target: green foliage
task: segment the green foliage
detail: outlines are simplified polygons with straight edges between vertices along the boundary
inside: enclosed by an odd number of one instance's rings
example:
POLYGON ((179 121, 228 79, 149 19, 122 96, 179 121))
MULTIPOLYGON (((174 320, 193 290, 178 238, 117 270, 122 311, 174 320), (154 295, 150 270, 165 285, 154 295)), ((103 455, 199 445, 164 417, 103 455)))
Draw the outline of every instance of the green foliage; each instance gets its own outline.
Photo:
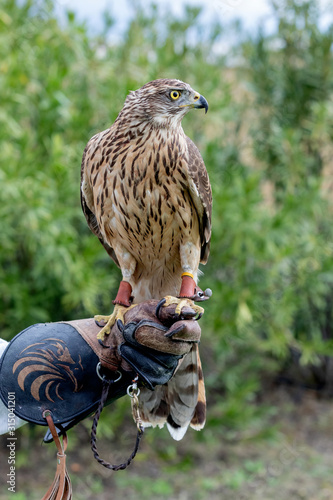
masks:
MULTIPOLYGON (((0 8, 0 215, 0 323, 2 336, 9 338, 32 323, 89 316, 109 311, 119 274, 98 241, 89 231, 80 207, 79 188, 81 154, 88 139, 114 121, 128 92, 157 77, 182 78, 207 97, 211 108, 207 117, 194 113, 184 119, 184 130, 200 147, 212 181, 214 201, 212 249, 201 287, 212 287, 214 295, 207 305, 203 325, 202 353, 210 403, 208 424, 215 428, 222 424, 232 429, 261 417, 254 404, 264 376, 278 372, 292 345, 302 349, 304 362, 318 362, 320 355, 333 353, 332 320, 333 248, 330 200, 326 197, 329 144, 333 136, 332 79, 332 50, 333 28, 320 29, 316 1, 302 2, 287 0, 272 5, 279 22, 278 32, 269 37, 261 33, 235 49, 244 60, 240 68, 230 68, 216 49, 226 33, 218 24, 202 25, 199 9, 187 7, 182 17, 176 17, 156 6, 134 7, 132 19, 119 42, 110 43, 108 38, 115 30, 111 14, 106 15, 103 31, 93 37, 71 12, 60 24, 53 11, 53 1, 4 1, 0 8), (267 184, 270 188, 270 196, 264 195, 267 184)), ((156 483, 155 495, 169 495, 168 484, 156 483)), ((120 425, 124 405, 120 402, 113 421, 120 425)), ((241 476, 230 479, 230 485, 244 481, 241 476)))
MULTIPOLYGON (((331 317, 332 273, 332 226, 330 222, 332 208, 327 198, 322 195, 332 166, 328 161, 328 148, 333 136, 333 109, 331 103, 333 87, 333 67, 332 62, 333 24, 324 31, 319 28, 319 7, 316 1, 299 2, 292 0, 272 3, 278 22, 278 32, 272 37, 261 36, 244 46, 244 54, 248 57, 251 82, 258 111, 258 120, 251 128, 255 153, 263 163, 263 173, 274 185, 275 206, 270 217, 271 232, 266 232, 267 242, 273 251, 270 276, 264 306, 259 304, 259 311, 265 311, 265 321, 271 329, 275 324, 291 338, 299 339, 303 350, 303 361, 314 360, 315 353, 332 354, 332 344, 328 342, 322 343, 323 338, 328 339, 332 337, 331 317)), ((272 335, 272 349, 278 348, 272 335)))
POLYGON ((258 116, 259 124, 254 130, 254 146, 259 159, 264 162, 267 176, 274 182, 276 189, 276 197, 283 196, 284 191, 293 193, 303 186, 309 189, 312 182, 320 176, 324 165, 324 148, 333 138, 333 109, 330 101, 333 89, 332 49, 333 43, 333 25, 323 32, 319 27, 319 9, 316 1, 298 2, 294 0, 285 0, 272 3, 278 23, 278 32, 269 38, 260 33, 257 39, 249 43, 245 48, 244 54, 249 61, 253 86, 256 102, 261 111, 258 116))
POLYGON ((26 2, 20 7, 9 1, 2 6, 0 13, 1 88, 0 139, 2 151, 0 175, 2 188, 0 196, 2 228, 0 235, 0 322, 3 336, 11 336, 24 327, 38 321, 58 320, 90 314, 99 306, 108 308, 113 275, 106 272, 108 259, 88 230, 81 214, 79 193, 80 161, 85 142, 93 126, 94 114, 93 100, 89 95, 89 82, 85 75, 85 66, 92 56, 85 33, 81 27, 70 22, 64 30, 48 12, 50 8, 47 3, 42 17, 34 13, 33 2, 26 2))

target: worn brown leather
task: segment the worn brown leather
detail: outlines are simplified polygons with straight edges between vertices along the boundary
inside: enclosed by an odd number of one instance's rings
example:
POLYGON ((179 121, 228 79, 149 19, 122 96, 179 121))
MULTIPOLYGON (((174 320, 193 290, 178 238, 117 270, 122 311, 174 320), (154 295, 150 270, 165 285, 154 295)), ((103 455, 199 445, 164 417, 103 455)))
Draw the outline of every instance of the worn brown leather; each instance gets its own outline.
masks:
POLYGON ((126 324, 132 321, 149 320, 169 328, 166 332, 160 331, 152 326, 143 326, 138 328, 135 335, 136 340, 143 346, 162 352, 177 355, 186 355, 191 349, 191 344, 199 342, 201 333, 200 327, 197 321, 190 318, 195 316, 194 310, 189 307, 182 310, 182 316, 175 314, 176 305, 173 304, 167 307, 161 307, 159 311, 159 317, 156 316, 156 308, 159 302, 156 299, 139 304, 128 311, 125 316, 125 320, 126 324), (185 315, 188 319, 182 319, 185 315))
POLYGON ((106 368, 110 370, 116 371, 119 367, 121 363, 121 359, 118 353, 117 348, 123 340, 123 338, 117 327, 114 326, 111 333, 105 341, 104 344, 109 346, 113 345, 114 349, 104 349, 97 338, 98 333, 102 329, 95 322, 94 318, 89 318, 87 319, 83 319, 61 322, 73 326, 80 334, 98 356, 102 365, 106 368))

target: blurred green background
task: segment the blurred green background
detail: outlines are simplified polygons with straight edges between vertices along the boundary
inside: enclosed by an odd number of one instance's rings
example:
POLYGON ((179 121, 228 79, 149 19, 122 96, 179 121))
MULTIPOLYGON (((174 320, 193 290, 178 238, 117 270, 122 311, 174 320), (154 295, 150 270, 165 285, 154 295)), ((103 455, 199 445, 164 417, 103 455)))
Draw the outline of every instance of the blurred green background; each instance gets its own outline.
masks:
MULTIPOLYGON (((90 233, 80 207, 79 190, 81 156, 88 139, 114 122, 128 92, 151 80, 163 77, 183 79, 207 98, 210 106, 208 116, 193 113, 182 121, 185 131, 198 145, 207 166, 213 189, 213 234, 211 255, 200 284, 214 290, 202 321, 201 353, 207 388, 208 418, 206 429, 200 433, 189 430, 182 443, 173 443, 165 430, 147 430, 143 450, 130 470, 112 475, 93 462, 88 435, 90 420, 69 433, 75 499, 111 498, 216 499, 333 499, 333 483, 329 472, 333 446, 331 425, 333 385, 333 335, 332 326, 333 252, 332 198, 333 176, 332 146, 333 128, 333 25, 321 26, 318 1, 281 0, 269 3, 278 28, 269 33, 260 28, 250 35, 239 24, 223 25, 219 21, 203 22, 200 8, 186 7, 181 16, 167 14, 154 4, 134 2, 130 21, 120 40, 109 42, 115 26, 111 13, 104 15, 104 25, 94 34, 70 12, 59 21, 53 0, 1 0, 0 13, 0 335, 8 340, 32 323, 88 317, 109 311, 121 275, 96 238, 90 233), (225 42, 230 47, 224 56, 219 49, 225 42)), ((17 500, 40 498, 53 478, 54 449, 39 446, 42 429, 23 427, 18 446, 19 473, 17 500), (44 463, 46 454, 51 465, 44 463)), ((127 399, 106 410, 99 429, 106 452, 131 450, 134 433, 127 399)), ((7 498, 5 491, 0 491, 0 499, 7 498)))

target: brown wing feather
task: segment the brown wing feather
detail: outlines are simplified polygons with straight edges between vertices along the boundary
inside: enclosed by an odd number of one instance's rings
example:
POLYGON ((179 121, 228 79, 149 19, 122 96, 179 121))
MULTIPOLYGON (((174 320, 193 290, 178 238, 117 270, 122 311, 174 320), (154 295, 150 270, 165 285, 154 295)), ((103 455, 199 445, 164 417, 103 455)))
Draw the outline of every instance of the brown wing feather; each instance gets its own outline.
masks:
POLYGON ((101 234, 94 210, 93 198, 93 194, 87 170, 90 168, 88 164, 87 155, 87 151, 91 146, 92 143, 97 136, 94 136, 88 143, 84 151, 82 160, 81 169, 81 203, 82 209, 87 221, 88 225, 90 229, 99 239, 102 244, 109 255, 114 261, 118 267, 120 267, 118 260, 113 249, 105 240, 102 234, 101 234))
POLYGON ((198 149, 192 141, 187 136, 188 156, 188 169, 190 177, 194 184, 194 188, 192 185, 191 193, 192 199, 198 215, 199 220, 201 243, 201 263, 205 264, 208 259, 210 250, 211 228, 212 200, 212 194, 211 187, 207 171, 203 160, 198 149))

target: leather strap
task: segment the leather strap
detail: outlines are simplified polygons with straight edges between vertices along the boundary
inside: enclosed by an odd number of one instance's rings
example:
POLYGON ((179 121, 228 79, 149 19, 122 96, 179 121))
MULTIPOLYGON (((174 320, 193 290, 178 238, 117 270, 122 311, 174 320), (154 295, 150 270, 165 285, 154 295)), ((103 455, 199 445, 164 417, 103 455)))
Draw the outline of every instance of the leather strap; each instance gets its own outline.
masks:
POLYGON ((130 306, 132 302, 131 295, 132 291, 132 287, 129 282, 123 281, 123 279, 120 283, 118 291, 116 298, 112 302, 114 303, 112 304, 117 304, 122 305, 128 307, 130 306))
POLYGON ((193 278, 194 277, 191 277, 190 273, 183 273, 182 278, 181 288, 179 296, 181 298, 192 298, 194 295, 196 284, 193 278))
POLYGON ((63 445, 61 443, 53 421, 51 413, 49 410, 45 410, 42 415, 46 420, 54 441, 57 447, 57 468, 54 480, 49 489, 43 497, 42 500, 72 500, 72 490, 70 478, 67 471, 66 464, 66 456, 65 451, 66 451, 68 442, 66 432, 63 437, 63 445))

